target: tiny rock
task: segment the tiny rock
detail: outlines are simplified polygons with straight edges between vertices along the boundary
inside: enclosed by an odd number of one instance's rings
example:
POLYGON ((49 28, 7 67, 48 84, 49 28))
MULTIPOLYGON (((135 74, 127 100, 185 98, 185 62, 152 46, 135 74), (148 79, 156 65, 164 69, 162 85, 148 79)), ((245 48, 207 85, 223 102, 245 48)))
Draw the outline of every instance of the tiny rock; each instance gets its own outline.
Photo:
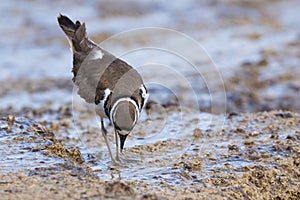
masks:
POLYGON ((195 128, 193 134, 194 137, 197 138, 202 138, 203 136, 203 134, 200 128, 195 128))

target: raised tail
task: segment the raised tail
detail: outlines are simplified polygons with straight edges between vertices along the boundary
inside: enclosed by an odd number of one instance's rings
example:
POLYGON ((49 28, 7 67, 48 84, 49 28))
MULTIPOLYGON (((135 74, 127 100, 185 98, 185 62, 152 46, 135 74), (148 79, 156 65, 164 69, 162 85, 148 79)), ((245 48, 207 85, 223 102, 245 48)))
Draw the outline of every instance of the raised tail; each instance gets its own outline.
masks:
POLYGON ((92 51, 95 46, 96 48, 96 44, 91 41, 87 38, 85 23, 81 23, 78 21, 75 23, 66 16, 60 14, 57 19, 60 26, 66 35, 73 53, 73 71, 72 69, 74 76, 73 81, 74 81, 78 72, 79 68, 81 64, 88 54, 92 51))

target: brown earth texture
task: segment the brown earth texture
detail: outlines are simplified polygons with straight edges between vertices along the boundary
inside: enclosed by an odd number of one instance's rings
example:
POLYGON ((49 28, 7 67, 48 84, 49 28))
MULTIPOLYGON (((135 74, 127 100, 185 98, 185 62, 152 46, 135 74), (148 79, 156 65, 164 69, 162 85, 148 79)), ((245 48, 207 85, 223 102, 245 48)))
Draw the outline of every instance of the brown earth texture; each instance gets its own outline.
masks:
MULTIPOLYGON (((260 1, 256 0, 233 0, 199 1, 195 0, 166 2, 158 0, 150 1, 59 1, 51 2, 22 0, 17 3, 13 1, 2 2, 0 6, 1 23, 0 53, 0 199, 150 199, 300 199, 300 45, 299 0, 260 1), (71 79, 72 57, 66 40, 56 21, 58 13, 66 14, 75 20, 85 21, 89 37, 134 66, 141 74, 150 93, 150 99, 137 124, 126 140, 119 165, 113 166, 99 127, 99 121, 93 105, 86 104, 77 94, 71 79)), ((115 156, 115 140, 111 123, 106 119, 105 124, 108 131, 108 139, 115 156)))

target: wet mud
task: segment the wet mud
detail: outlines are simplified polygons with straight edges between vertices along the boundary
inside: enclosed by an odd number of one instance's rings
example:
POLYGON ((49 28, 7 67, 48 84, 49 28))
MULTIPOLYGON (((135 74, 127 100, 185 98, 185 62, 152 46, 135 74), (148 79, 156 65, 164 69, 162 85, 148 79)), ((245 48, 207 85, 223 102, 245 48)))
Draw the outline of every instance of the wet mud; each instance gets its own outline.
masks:
MULTIPOLYGON (((0 199, 193 199, 300 199, 300 67, 300 35, 298 1, 237 1, 233 0, 208 2, 188 1, 184 5, 178 1, 173 3, 158 1, 144 2, 134 1, 120 3, 116 1, 79 1, 75 4, 61 2, 56 5, 24 0, 17 5, 5 1, 0 7, 2 15, 11 16, 7 22, 10 26, 0 23, 2 37, 0 48, 2 59, 0 65, 0 199), (142 74, 151 95, 149 103, 142 112, 138 123, 126 140, 121 165, 112 166, 93 105, 88 105, 78 96, 71 80, 71 56, 64 37, 56 23, 56 17, 60 12, 85 21, 92 39, 102 44, 131 64, 142 74), (194 51, 184 40, 166 32, 143 32, 130 35, 119 42, 107 42, 111 36, 126 30, 146 26, 159 26, 185 33, 203 46, 205 52, 194 51), (168 51, 133 51, 141 47, 158 46, 165 43, 168 51), (189 63, 174 54, 173 49, 184 53, 189 63), (193 65, 201 66, 197 71, 193 65), (155 67, 152 63, 162 64, 155 67)), ((115 155, 115 140, 111 123, 104 121, 108 131, 108 138, 115 155)))
MULTIPOLYGON (((104 148, 102 153, 106 155, 101 158, 95 153, 87 152, 88 149, 73 145, 76 138, 56 138, 57 133, 57 127, 43 122, 35 122, 27 119, 10 116, 1 119, 1 147, 2 151, 1 162, 7 164, 1 167, 1 196, 12 198, 22 196, 23 199, 30 199, 34 195, 39 198, 46 198, 49 194, 53 199, 68 198, 84 198, 93 199, 99 198, 124 199, 180 199, 215 198, 219 199, 228 198, 240 199, 245 198, 253 199, 263 197, 269 199, 277 198, 290 199, 295 199, 299 198, 300 130, 300 116, 296 113, 281 111, 272 111, 252 114, 233 114, 228 115, 220 132, 216 132, 208 126, 192 129, 183 136, 178 136, 165 140, 153 142, 146 142, 142 145, 127 146, 123 155, 128 161, 124 160, 122 165, 113 167, 109 162, 109 158, 104 148), (108 163, 101 163, 106 159, 108 163)), ((187 125, 193 127, 202 120, 195 119, 188 121, 181 121, 187 125)), ((57 124, 60 133, 68 130, 63 124, 57 124)), ((97 135, 90 135, 89 140, 100 140, 97 135)), ((166 112, 171 113, 178 110, 170 107, 166 112)), ((141 133, 135 132, 133 137, 139 137, 141 133)))

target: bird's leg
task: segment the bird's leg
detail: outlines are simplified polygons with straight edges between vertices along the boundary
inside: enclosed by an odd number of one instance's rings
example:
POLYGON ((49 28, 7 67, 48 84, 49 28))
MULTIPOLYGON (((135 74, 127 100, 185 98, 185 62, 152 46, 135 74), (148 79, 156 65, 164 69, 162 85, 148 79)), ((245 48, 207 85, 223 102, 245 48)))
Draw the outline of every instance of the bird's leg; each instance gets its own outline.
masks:
POLYGON ((116 129, 114 129, 115 138, 116 144, 116 159, 117 161, 121 161, 120 158, 120 154, 119 143, 119 139, 116 129))
POLYGON ((104 126, 103 120, 101 117, 101 131, 106 143, 111 159, 113 165, 117 165, 117 163, 114 158, 111 151, 107 137, 107 131, 105 127, 104 126))

